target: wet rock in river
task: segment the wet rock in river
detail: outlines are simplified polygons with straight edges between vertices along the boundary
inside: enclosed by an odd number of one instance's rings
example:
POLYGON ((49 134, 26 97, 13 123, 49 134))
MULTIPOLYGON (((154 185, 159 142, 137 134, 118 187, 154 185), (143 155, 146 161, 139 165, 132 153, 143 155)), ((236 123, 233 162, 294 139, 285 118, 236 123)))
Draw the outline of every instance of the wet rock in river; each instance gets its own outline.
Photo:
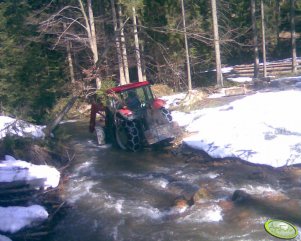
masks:
POLYGON ((199 186, 189 183, 181 181, 175 181, 170 183, 169 182, 168 188, 168 192, 173 193, 171 194, 175 194, 178 196, 182 196, 186 198, 186 199, 190 199, 198 189, 199 187, 199 186))
POLYGON ((289 197, 284 194, 280 192, 264 192, 262 196, 263 197, 258 197, 258 199, 263 198, 264 198, 265 201, 272 203, 288 201, 289 199, 289 197))
POLYGON ((257 171, 254 171, 249 174, 248 175, 248 179, 255 180, 262 180, 266 178, 267 176, 267 174, 263 171, 259 170, 255 170, 257 171))
POLYGON ((251 195, 243 190, 236 190, 232 196, 232 201, 235 203, 244 205, 244 207, 250 207, 265 215, 271 215, 279 217, 281 219, 292 220, 297 223, 301 224, 301 216, 300 212, 301 208, 301 203, 299 199, 292 199, 287 196, 283 193, 277 191, 269 192, 264 192, 260 194, 255 194, 251 195))
POLYGON ((185 210, 190 206, 191 206, 190 202, 183 197, 181 197, 175 200, 174 208, 181 211, 181 210, 185 210))
POLYGON ((242 202, 246 202, 251 200, 251 195, 242 190, 237 190, 233 193, 232 197, 232 201, 242 203, 242 202))
POLYGON ((192 202, 195 203, 210 200, 208 199, 212 199, 212 195, 208 189, 203 187, 202 187, 193 195, 192 200, 192 202))
POLYGON ((223 212, 227 212, 232 210, 234 206, 233 202, 229 200, 220 200, 218 203, 218 205, 222 208, 223 212))

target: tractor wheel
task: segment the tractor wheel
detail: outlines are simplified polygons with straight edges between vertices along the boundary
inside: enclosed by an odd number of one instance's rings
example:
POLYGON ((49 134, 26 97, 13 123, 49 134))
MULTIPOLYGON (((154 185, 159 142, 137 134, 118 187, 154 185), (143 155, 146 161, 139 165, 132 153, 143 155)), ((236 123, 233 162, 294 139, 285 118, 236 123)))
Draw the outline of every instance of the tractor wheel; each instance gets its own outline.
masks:
POLYGON ((116 140, 119 147, 124 150, 129 150, 134 152, 138 151, 141 147, 141 143, 139 130, 136 123, 132 121, 123 121, 120 125, 116 127, 116 131, 115 132, 116 136, 116 140))
POLYGON ((163 108, 160 109, 161 113, 163 116, 168 122, 169 123, 171 123, 173 120, 172 116, 169 110, 163 107, 163 108))

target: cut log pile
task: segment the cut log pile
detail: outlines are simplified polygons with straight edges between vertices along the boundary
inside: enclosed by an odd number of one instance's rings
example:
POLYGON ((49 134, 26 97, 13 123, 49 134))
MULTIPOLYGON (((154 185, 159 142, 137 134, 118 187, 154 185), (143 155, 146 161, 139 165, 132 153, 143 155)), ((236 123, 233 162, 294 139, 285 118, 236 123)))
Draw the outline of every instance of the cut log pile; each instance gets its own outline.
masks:
MULTIPOLYGON (((268 62, 266 66, 267 68, 267 75, 270 76, 286 74, 292 73, 292 63, 289 61, 277 61, 273 62, 268 62)), ((252 64, 245 64, 241 65, 238 65, 234 66, 230 73, 224 73, 224 78, 248 77, 252 78, 254 74, 254 65, 252 64)), ((301 70, 301 59, 297 59, 297 70, 301 70)), ((262 63, 260 64, 259 75, 263 77, 263 65, 262 63)))

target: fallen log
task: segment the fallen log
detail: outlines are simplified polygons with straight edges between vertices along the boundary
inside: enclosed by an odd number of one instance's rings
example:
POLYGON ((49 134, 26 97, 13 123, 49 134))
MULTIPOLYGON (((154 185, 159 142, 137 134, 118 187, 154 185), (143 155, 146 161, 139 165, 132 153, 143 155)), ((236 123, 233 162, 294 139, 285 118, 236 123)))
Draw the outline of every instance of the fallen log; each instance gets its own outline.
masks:
POLYGON ((67 103, 61 111, 53 121, 48 124, 44 131, 47 138, 48 137, 49 137, 51 133, 61 121, 64 117, 67 114, 74 104, 78 97, 79 96, 73 96, 67 103))

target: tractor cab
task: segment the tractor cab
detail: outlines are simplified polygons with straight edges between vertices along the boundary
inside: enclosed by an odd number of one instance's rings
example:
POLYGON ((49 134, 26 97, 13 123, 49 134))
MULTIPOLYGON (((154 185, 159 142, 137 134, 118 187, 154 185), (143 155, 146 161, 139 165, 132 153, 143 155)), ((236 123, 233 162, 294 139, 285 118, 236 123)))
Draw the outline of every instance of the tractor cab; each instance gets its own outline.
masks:
POLYGON ((145 81, 146 82, 139 82, 125 85, 112 88, 107 91, 108 98, 107 107, 113 111, 117 111, 119 114, 127 116, 129 118, 130 116, 134 117, 142 114, 142 110, 145 110, 149 105, 153 103, 154 99, 150 86, 149 82, 145 81))

